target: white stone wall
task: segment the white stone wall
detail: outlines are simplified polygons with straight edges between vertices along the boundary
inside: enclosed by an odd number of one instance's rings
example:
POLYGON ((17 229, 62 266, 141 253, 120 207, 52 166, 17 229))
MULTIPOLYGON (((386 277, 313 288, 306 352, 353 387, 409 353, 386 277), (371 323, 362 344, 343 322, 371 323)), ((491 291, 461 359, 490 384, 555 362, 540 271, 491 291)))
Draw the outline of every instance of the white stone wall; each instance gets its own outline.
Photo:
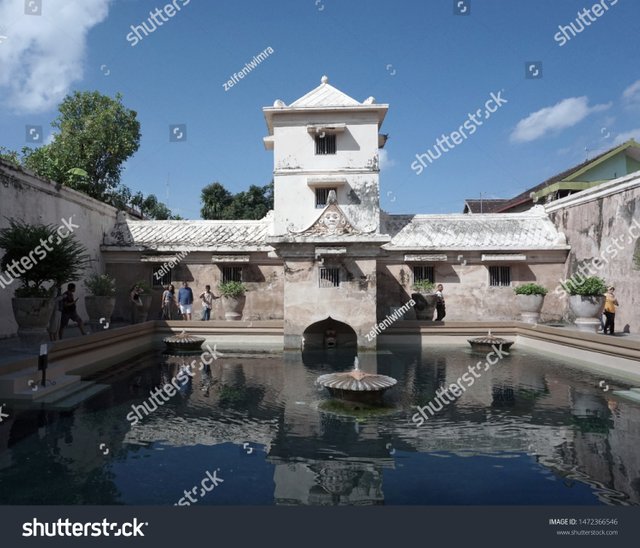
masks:
POLYGON ((275 202, 274 235, 286 234, 289 228, 298 231, 304 230, 316 220, 322 210, 315 207, 315 189, 308 185, 309 179, 330 179, 334 177, 346 179, 347 183, 338 190, 338 203, 360 230, 377 230, 379 226, 378 131, 377 115, 373 113, 311 113, 305 112, 281 114, 274 120, 274 168, 275 202), (332 155, 316 155, 314 136, 307 131, 307 124, 335 124, 346 123, 345 131, 337 133, 336 142, 337 153, 332 155))
MULTIPOLYGON (((74 235, 87 249, 94 262, 91 267, 98 272, 103 272, 103 262, 100 249, 104 234, 112 229, 115 223, 116 209, 76 191, 37 178, 31 174, 14 168, 4 163, 0 163, 0 229, 8 226, 8 218, 15 218, 31 224, 41 223, 59 226, 62 219, 72 219, 72 224, 80 226, 74 230, 74 235)), ((0 339, 16 334, 17 326, 13 318, 11 300, 19 282, 15 281, 0 292, 0 339)), ((85 290, 82 284, 82 280, 78 280, 76 294, 79 298, 78 311, 82 317, 87 318, 84 303, 85 290)))

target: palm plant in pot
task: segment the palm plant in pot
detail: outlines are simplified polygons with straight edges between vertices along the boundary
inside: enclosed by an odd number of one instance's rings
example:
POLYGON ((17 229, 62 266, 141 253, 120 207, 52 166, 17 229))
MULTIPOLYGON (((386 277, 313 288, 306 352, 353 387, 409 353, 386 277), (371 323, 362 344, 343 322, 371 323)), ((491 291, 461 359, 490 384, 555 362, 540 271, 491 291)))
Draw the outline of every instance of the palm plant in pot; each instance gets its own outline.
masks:
POLYGON ((435 284, 427 279, 414 282, 413 287, 415 291, 411 296, 415 303, 414 307, 416 315, 416 319, 421 320, 427 320, 432 321, 434 316, 435 309, 437 302, 437 297, 434 291, 435 284))
POLYGON ((71 233, 64 237, 59 236, 58 228, 51 225, 29 224, 10 218, 8 227, 0 230, 0 248, 5 251, 0 267, 10 279, 1 278, 5 287, 17 279, 21 284, 16 289, 12 304, 14 317, 18 326, 18 335, 26 342, 36 342, 47 336, 47 328, 55 308, 55 296, 60 294, 61 288, 64 283, 77 280, 91 261, 86 249, 71 233))
POLYGON ((562 285, 569 294, 569 304, 572 312, 575 317, 574 323, 581 330, 592 332, 596 332, 601 323, 600 321, 605 299, 604 293, 607 291, 607 284, 602 278, 595 276, 583 277, 579 280, 574 280, 575 276, 566 283, 562 285))
POLYGON ((242 312, 245 302, 245 297, 246 287, 242 282, 236 281, 227 281, 219 284, 219 288, 222 298, 223 308, 225 312, 225 319, 230 320, 240 320, 242 316, 242 312))
POLYGON ((89 319, 90 326, 94 329, 101 327, 101 320, 106 325, 110 324, 112 314, 115 307, 116 300, 115 296, 116 292, 115 279, 107 274, 92 273, 83 283, 90 295, 85 296, 85 306, 89 319))
POLYGON ((548 291, 545 287, 535 283, 525 283, 525 284, 515 287, 514 291, 516 295, 516 299, 520 312, 521 320, 528 323, 537 323, 540 317, 540 313, 544 302, 544 298, 548 291))

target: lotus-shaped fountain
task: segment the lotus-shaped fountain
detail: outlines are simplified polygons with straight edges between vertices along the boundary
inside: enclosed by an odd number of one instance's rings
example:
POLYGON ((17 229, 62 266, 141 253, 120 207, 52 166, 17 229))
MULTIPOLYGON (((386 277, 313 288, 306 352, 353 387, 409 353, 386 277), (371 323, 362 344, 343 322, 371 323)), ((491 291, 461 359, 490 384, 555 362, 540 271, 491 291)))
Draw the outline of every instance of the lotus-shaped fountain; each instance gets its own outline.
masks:
POLYGON ((501 348, 508 351, 510 347, 515 343, 512 341, 491 335, 493 334, 489 330, 487 336, 472 338, 474 339, 467 339, 473 350, 480 352, 489 352, 493 351, 497 348, 501 348))
POLYGON ((385 391, 396 384, 397 380, 388 376, 375 374, 369 374, 359 369, 359 360, 355 356, 354 363, 354 367, 351 371, 345 372, 326 374, 318 377, 316 383, 328 389, 332 397, 347 401, 377 405, 382 404, 382 398, 385 391))
POLYGON ((197 352, 201 351, 201 345, 205 342, 205 338, 188 334, 183 330, 180 334, 167 337, 163 339, 163 341, 167 347, 168 350, 175 352, 197 352))

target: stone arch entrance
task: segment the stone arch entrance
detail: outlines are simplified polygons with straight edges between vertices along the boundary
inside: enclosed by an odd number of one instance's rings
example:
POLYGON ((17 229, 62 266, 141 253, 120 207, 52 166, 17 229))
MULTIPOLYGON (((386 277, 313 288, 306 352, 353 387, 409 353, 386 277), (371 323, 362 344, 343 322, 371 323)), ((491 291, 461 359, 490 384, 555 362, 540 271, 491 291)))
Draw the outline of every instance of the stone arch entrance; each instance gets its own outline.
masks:
POLYGON ((357 347, 357 335, 354 329, 345 323, 329 317, 308 326, 303 332, 304 348, 340 348, 357 347))

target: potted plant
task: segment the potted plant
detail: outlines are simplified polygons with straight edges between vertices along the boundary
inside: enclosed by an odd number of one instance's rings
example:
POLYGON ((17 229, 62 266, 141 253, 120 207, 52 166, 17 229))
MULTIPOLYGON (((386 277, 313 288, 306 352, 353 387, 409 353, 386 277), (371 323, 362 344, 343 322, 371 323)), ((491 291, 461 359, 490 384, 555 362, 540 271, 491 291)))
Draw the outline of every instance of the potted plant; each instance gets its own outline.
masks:
POLYGON ((605 299, 604 293, 608 290, 606 283, 603 279, 596 276, 591 276, 582 279, 581 281, 570 281, 563 285, 565 290, 569 292, 569 304, 572 312, 575 317, 574 323, 581 330, 592 332, 596 332, 601 323, 601 316, 605 299))
POLYGON ((134 285, 134 287, 138 287, 139 291, 139 296, 143 306, 136 307, 135 312, 135 319, 136 323, 139 323, 147 321, 153 298, 152 288, 150 284, 144 280, 139 280, 134 285))
POLYGON ((31 224, 9 218, 9 227, 0 230, 0 248, 5 251, 0 267, 5 274, 1 279, 5 287, 18 279, 20 286, 16 289, 12 304, 14 317, 18 326, 18 334, 26 343, 35 344, 47 339, 47 329, 55 310, 55 298, 64 283, 77 280, 91 261, 84 246, 78 242, 72 233, 64 237, 59 236, 58 228, 51 225, 31 224))
POLYGON ((112 314, 116 303, 115 295, 116 291, 115 283, 115 279, 107 274, 100 274, 94 273, 84 281, 84 285, 89 293, 85 298, 85 306, 92 329, 96 329, 103 328, 110 323, 112 314), (104 325, 99 322, 103 321, 104 325))
POLYGON ((245 302, 245 297, 246 287, 242 282, 234 281, 219 283, 219 288, 222 298, 223 308, 225 312, 225 319, 230 320, 240 320, 242 316, 242 312, 245 302))
POLYGON ((427 279, 415 282, 413 286, 415 292, 411 295, 416 304, 414 306, 417 320, 428 320, 432 322, 437 302, 437 297, 434 291, 435 284, 427 279))
POLYGON ((520 312, 521 320, 528 323, 537 323, 540 317, 540 313, 544 302, 544 298, 548 291, 545 287, 535 283, 525 283, 525 284, 515 287, 514 291, 516 295, 516 299, 520 312))

